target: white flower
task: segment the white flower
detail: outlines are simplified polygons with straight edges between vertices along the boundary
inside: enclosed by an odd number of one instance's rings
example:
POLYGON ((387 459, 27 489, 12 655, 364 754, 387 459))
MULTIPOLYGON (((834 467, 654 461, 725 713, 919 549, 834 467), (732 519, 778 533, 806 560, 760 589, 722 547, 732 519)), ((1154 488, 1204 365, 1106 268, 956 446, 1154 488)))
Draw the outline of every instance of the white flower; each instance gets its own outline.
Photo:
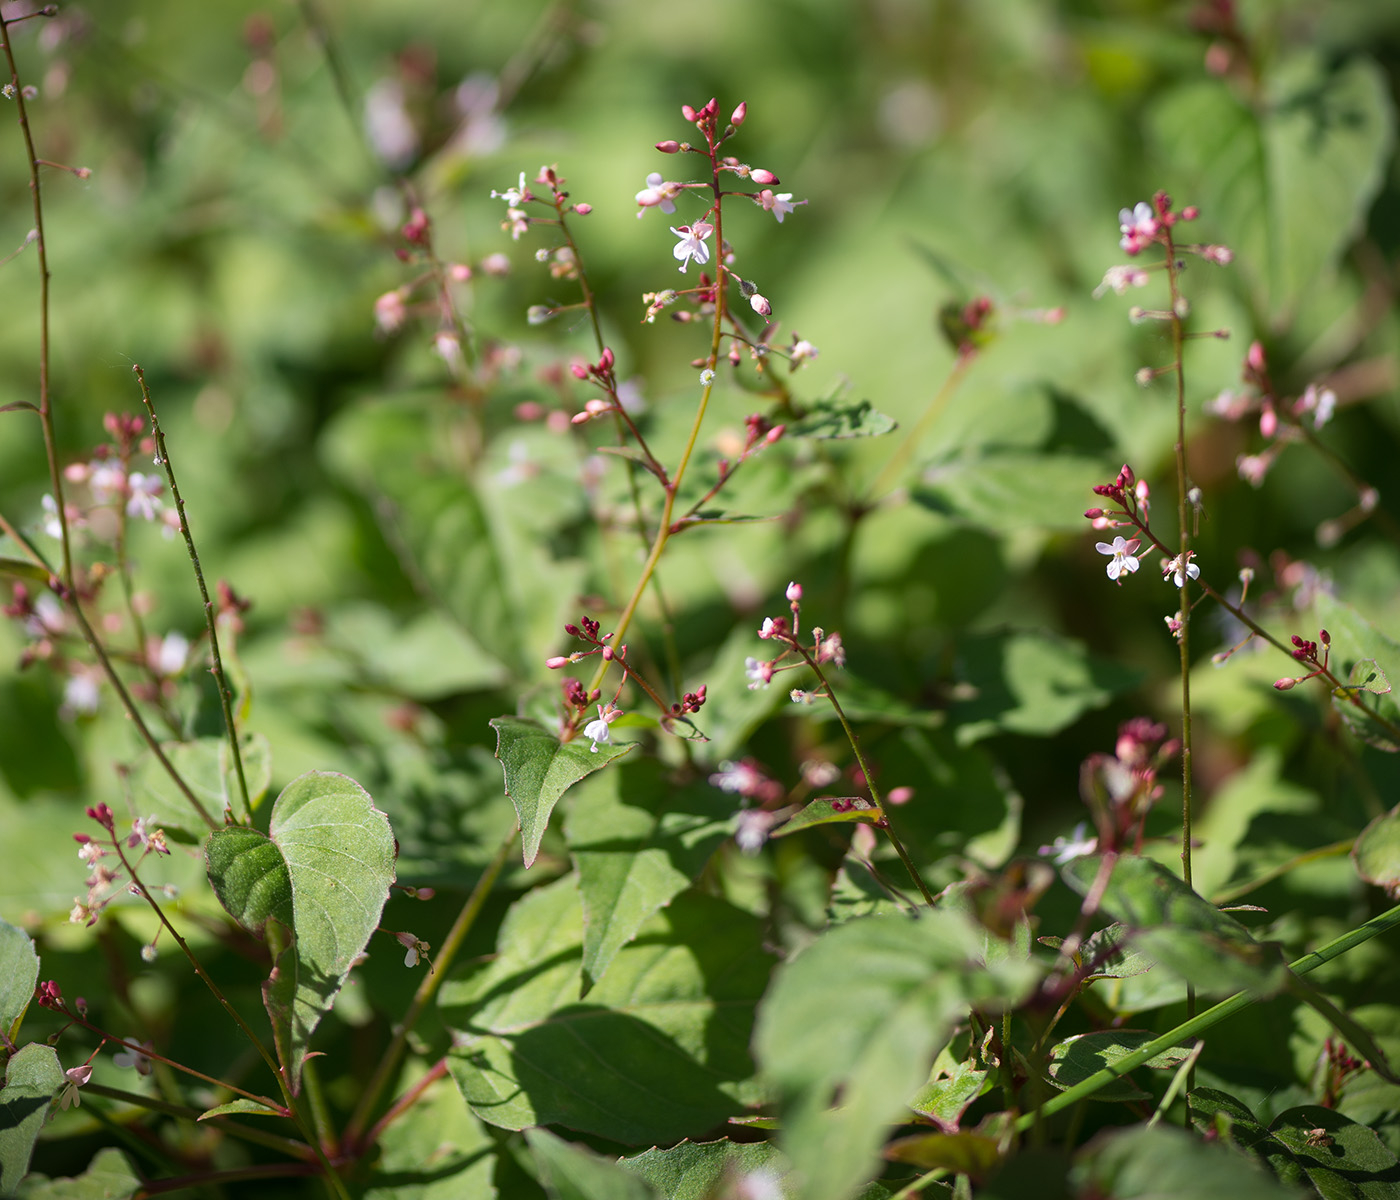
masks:
POLYGON ((774 194, 770 189, 763 189, 755 200, 764 210, 772 212, 778 222, 782 223, 785 215, 794 211, 797 204, 807 203, 805 201, 793 202, 791 193, 774 194))
POLYGON ((529 194, 525 174, 522 170, 519 175, 518 186, 499 192, 493 189, 491 193, 491 197, 505 200, 509 208, 516 208, 529 194))
POLYGON ((1109 580, 1117 581, 1123 574, 1136 572, 1140 565, 1135 553, 1140 544, 1139 539, 1125 539, 1120 535, 1115 537, 1111 544, 1102 542, 1096 543, 1096 550, 1100 553, 1110 556, 1111 561, 1105 566, 1109 580))
POLYGON ((63 700, 60 709, 60 714, 69 720, 80 714, 91 714, 97 711, 100 699, 100 690, 99 685, 101 677, 96 671, 79 667, 65 681, 63 700))
POLYGON ((735 841, 743 853, 751 855, 757 853, 767 839, 769 832, 779 819, 776 814, 760 809, 747 809, 736 813, 735 841))
POLYGON ((771 661, 760 661, 753 657, 745 657, 745 673, 750 682, 747 685, 749 690, 756 690, 767 687, 773 676, 773 666, 771 661))
POLYGON ((116 1066, 130 1069, 134 1068, 140 1075, 149 1075, 151 1071, 151 1060, 145 1052, 151 1049, 151 1043, 147 1041, 140 1044, 139 1048, 127 1048, 118 1053, 113 1055, 113 1062, 116 1066))
POLYGON ((163 676, 173 676, 183 669, 187 660, 190 647, 188 639, 178 632, 171 632, 156 646, 151 656, 151 665, 156 672, 163 676))
POLYGON ((636 194, 636 201, 640 207, 637 215, 640 219, 648 207, 657 206, 662 213, 670 214, 676 211, 672 198, 680 189, 678 185, 668 184, 660 173, 652 172, 646 179, 647 187, 636 194))
POLYGON ((1147 284, 1149 277, 1146 271, 1130 264, 1111 266, 1105 273, 1102 282, 1093 292, 1093 297, 1098 298, 1110 289, 1121 296, 1130 287, 1140 287, 1147 284))
POLYGON ((779 631, 773 618, 766 616, 758 632, 759 638, 765 640, 774 636, 779 631))
POLYGON ((163 487, 163 481, 157 476, 136 472, 128 477, 129 498, 126 507, 127 515, 146 520, 154 520, 161 506, 158 496, 163 487))
POLYGON ((1195 551, 1189 551, 1186 556, 1187 561, 1183 572, 1181 555, 1162 563, 1164 581, 1170 578, 1178 589, 1184 586, 1186 576, 1195 581, 1200 575, 1199 565, 1189 559, 1194 558, 1195 551))
POLYGON ((49 536, 57 540, 62 538, 62 527, 58 517, 57 505, 52 495, 44 494, 41 499, 41 506, 45 514, 43 525, 44 532, 49 536))
POLYGON ((410 932, 398 932, 394 936, 407 950, 404 962, 405 967, 411 968, 417 965, 420 960, 425 958, 431 945, 422 941, 410 932))
POLYGON ((1145 202, 1138 202, 1131 211, 1125 208, 1121 210, 1119 216, 1121 233, 1120 246, 1128 255, 1137 254, 1158 233, 1159 225, 1152 206, 1145 202))
POLYGON ((599 717, 585 726, 584 735, 594 744, 589 748, 591 752, 596 753, 599 745, 610 743, 610 723, 622 715, 622 711, 610 703, 608 705, 598 704, 599 717))
POLYGON ((673 248, 673 256, 681 262, 680 272, 684 273, 692 257, 698 264, 703 265, 709 261, 710 250, 704 243, 713 231, 713 227, 702 220, 693 226, 671 227, 671 232, 679 238, 678 244, 673 248))
POLYGON ((1058 835, 1050 845, 1040 847, 1038 853, 1043 856, 1052 857, 1056 865, 1064 865, 1078 858, 1097 852, 1097 837, 1086 836, 1086 825, 1082 821, 1074 827, 1068 838, 1058 835))

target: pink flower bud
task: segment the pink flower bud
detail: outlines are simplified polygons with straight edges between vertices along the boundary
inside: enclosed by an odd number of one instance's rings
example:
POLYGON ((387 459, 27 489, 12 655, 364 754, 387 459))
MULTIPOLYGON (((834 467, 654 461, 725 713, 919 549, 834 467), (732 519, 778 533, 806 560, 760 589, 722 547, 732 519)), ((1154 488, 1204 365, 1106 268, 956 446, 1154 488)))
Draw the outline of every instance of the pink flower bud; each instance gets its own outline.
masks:
POLYGON ((600 370, 605 372, 611 370, 615 362, 615 356, 609 347, 605 347, 602 352, 598 365, 600 370))
POLYGON ((605 662, 612 661, 615 655, 612 646, 605 646, 602 651, 602 657, 605 662))
POLYGON ((665 140, 655 144, 655 148, 660 152, 668 154, 673 154, 678 152, 680 148, 679 143, 674 140, 665 140))
POLYGON ((803 590, 801 585, 795 581, 789 583, 785 593, 786 597, 790 602, 795 603, 800 602, 803 594, 803 590))
POLYGON ((1192 205, 1187 207, 1182 210, 1180 215, 1183 220, 1190 221, 1197 219, 1199 215, 1199 210, 1197 206, 1192 205))
POLYGON ((746 102, 741 102, 735 109, 732 114, 729 122, 736 127, 741 126, 746 118, 746 102))
POLYGON ((697 111, 687 104, 683 104, 681 109, 684 119, 693 123, 697 118, 697 111))
POLYGON ((903 805, 913 798, 914 788, 906 786, 902 786, 891 789, 886 795, 886 802, 891 805, 903 805))
POLYGON ((589 215, 592 211, 592 205, 585 203, 581 203, 573 205, 573 211, 579 215, 584 216, 589 215))
POLYGON ((1287 677, 1276 680, 1273 686, 1280 691, 1288 690, 1294 687, 1298 681, 1296 678, 1290 678, 1287 677))
POLYGON ((552 670, 558 669, 568 664, 569 660, 567 656, 555 656, 546 660, 546 667, 552 670))
POLYGON ((448 273, 452 281, 460 283, 468 282, 472 277, 472 271, 469 265, 460 263, 453 263, 448 268, 448 273))
POLYGON ((785 429, 785 425, 778 425, 769 430, 765 438, 766 443, 771 445, 775 443, 783 436, 785 429))
POLYGON ((587 378, 589 373, 588 368, 585 364, 576 362, 571 365, 570 369, 572 374, 577 378, 582 380, 587 378))
POLYGON ((750 178, 755 182, 761 185, 767 185, 776 184, 780 182, 777 176, 765 169, 759 168, 755 168, 750 171, 750 178))
POLYGON ((1089 519, 1093 520, 1103 516, 1105 511, 1100 508, 1092 508, 1085 511, 1084 516, 1089 519))
POLYGON ((756 293, 748 299, 751 307, 757 314, 766 318, 770 315, 772 311, 770 302, 760 294, 756 293))
POLYGON ((1265 353, 1261 343, 1256 340, 1251 345, 1247 353, 1246 362, 1251 369, 1257 372, 1263 372, 1266 368, 1265 353))

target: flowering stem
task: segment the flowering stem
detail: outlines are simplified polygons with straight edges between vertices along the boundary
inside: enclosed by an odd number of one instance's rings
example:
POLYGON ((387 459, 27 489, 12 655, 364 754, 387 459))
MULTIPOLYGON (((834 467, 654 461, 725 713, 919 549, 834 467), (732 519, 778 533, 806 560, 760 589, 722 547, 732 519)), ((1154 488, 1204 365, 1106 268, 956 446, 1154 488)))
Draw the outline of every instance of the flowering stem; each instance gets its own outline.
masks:
POLYGON ((231 693, 221 660, 215 610, 209 595, 166 443, 143 370, 138 363, 133 368, 152 427, 158 460, 164 469, 176 507, 181 529, 202 600, 209 638, 213 673, 217 685, 225 727, 242 803, 242 822, 250 820, 251 806, 231 703, 231 693))
MULTIPOLYGON (((1163 230, 1169 291, 1177 409, 1177 438, 1175 446, 1179 534, 1180 624, 1178 635, 1181 687, 1182 728, 1181 737, 1182 795, 1182 823, 1181 856, 1183 880, 1188 887, 1192 886, 1191 837, 1192 813, 1192 731, 1190 689, 1190 580, 1186 570, 1189 559, 1191 527, 1189 520, 1188 480, 1185 425, 1186 413, 1183 346, 1184 334, 1179 285, 1179 269, 1170 225, 1165 225, 1163 230)), ((1194 991, 1188 988, 1188 1015, 1194 1015, 1194 991)))
POLYGON ((373 1076, 363 1091, 342 1136, 342 1147, 348 1152, 357 1154, 372 1142, 363 1135, 376 1103, 396 1070, 410 1032, 435 995, 503 869, 519 834, 518 824, 503 842, 481 875, 447 935, 431 969, 421 982, 389 1046, 380 1060, 373 1076))
MULTIPOLYGON (((716 265, 715 308, 711 347, 706 363, 707 378, 684 449, 674 472, 665 483, 663 510, 648 556, 636 585, 615 627, 615 637, 620 640, 631 623, 643 593, 655 571, 672 532, 673 517, 678 491, 696 446, 714 386, 713 373, 718 360, 726 311, 726 270, 723 265, 722 194, 712 134, 706 134, 710 139, 709 155, 712 168, 712 190, 716 199, 712 209, 714 241, 717 248, 716 265)), ((599 687, 608 665, 604 661, 595 674, 590 690, 599 687)))
POLYGON ((848 739, 872 800, 883 815, 880 824, 925 901, 930 907, 934 905, 934 898, 910 856, 890 823, 888 810, 881 800, 870 768, 865 759, 856 733, 835 695, 834 691, 818 664, 806 648, 793 638, 791 642, 815 673, 848 739))

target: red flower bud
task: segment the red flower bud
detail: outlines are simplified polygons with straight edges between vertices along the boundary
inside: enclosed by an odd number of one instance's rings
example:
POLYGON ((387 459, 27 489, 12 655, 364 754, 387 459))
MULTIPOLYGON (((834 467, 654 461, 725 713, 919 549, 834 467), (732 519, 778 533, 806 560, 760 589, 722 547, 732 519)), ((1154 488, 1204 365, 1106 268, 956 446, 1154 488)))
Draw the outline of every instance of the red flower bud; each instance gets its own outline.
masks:
POLYGON ((666 154, 673 154, 678 152, 680 148, 679 143, 674 140, 665 140, 655 144, 655 149, 666 154))

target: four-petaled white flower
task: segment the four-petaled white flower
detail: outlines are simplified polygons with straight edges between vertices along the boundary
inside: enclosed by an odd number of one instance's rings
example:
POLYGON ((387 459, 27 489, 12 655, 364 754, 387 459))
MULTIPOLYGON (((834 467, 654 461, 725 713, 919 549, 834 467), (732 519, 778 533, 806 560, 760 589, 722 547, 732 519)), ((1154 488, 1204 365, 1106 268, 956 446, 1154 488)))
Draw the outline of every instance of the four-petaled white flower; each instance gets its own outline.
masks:
POLYGON ((1095 853, 1097 849, 1097 836, 1086 836, 1086 826, 1083 821, 1076 825, 1067 838, 1062 835, 1056 837, 1050 845, 1040 847, 1038 853, 1043 856, 1051 857, 1056 865, 1064 865, 1077 859, 1095 853))
POLYGON ((673 249, 673 256, 681 262, 680 272, 685 273, 689 262, 693 258, 698 264, 703 265, 709 261, 710 249, 704 243, 713 231, 713 226, 701 220, 693 226, 671 227, 671 232, 680 239, 673 249))
POLYGON ((806 201, 793 202, 791 193, 774 194, 770 189, 765 189, 758 194, 757 203, 766 211, 772 212, 780 224, 787 214, 793 212, 798 204, 806 203, 806 201))
POLYGON ((660 211, 667 214, 675 213, 676 209, 672 198, 680 189, 679 185, 667 183, 660 173, 652 172, 646 179, 647 187, 636 194, 636 201, 640 207, 637 216, 641 218, 648 207, 659 207, 660 211))
POLYGON ((1162 563, 1162 568, 1164 581, 1170 579, 1179 590, 1183 586, 1187 577, 1195 581, 1200 575, 1200 566, 1191 560, 1196 553, 1190 550, 1186 555, 1186 564, 1183 571, 1181 555, 1162 563))
POLYGON ((1120 247, 1128 254, 1135 255, 1149 243, 1159 230, 1160 226, 1152 206, 1145 202, 1139 202, 1130 210, 1125 208, 1120 210, 1120 230, 1123 236, 1120 240, 1120 247))
POLYGON ((598 704, 599 717, 585 726, 584 735, 594 744, 589 748, 591 752, 596 753, 600 744, 606 744, 610 742, 610 723, 622 715, 622 711, 610 703, 606 705, 598 704))
POLYGON ((524 171, 519 174, 518 186, 499 192, 493 189, 491 193, 491 197, 505 200, 510 208, 516 208, 524 198, 528 196, 528 188, 524 171))
POLYGON ((1139 560, 1134 556, 1140 544, 1139 539, 1125 539, 1120 535, 1115 537, 1111 544, 1102 542, 1096 543, 1096 550, 1100 553, 1110 556, 1111 560, 1106 567, 1109 580, 1117 581, 1123 574, 1136 572, 1139 568, 1139 560))

